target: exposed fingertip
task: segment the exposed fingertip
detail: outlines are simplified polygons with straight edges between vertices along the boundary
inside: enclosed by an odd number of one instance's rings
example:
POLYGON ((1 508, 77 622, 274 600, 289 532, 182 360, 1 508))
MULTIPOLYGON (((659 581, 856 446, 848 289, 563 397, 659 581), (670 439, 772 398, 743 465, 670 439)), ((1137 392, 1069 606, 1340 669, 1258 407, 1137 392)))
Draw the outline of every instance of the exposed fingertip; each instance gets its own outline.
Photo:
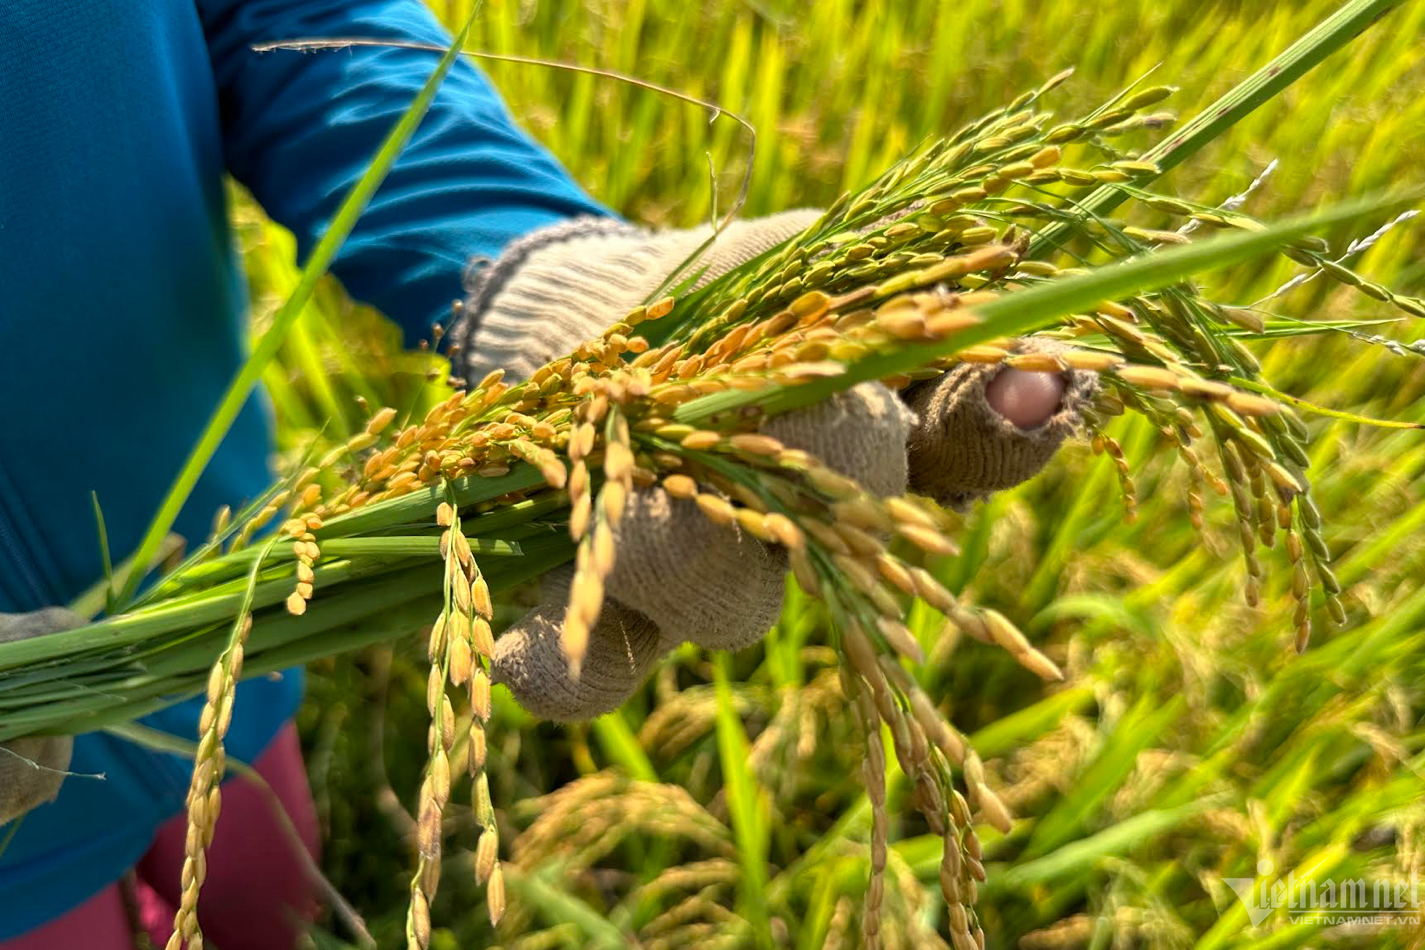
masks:
POLYGON ((1011 367, 999 372, 986 386, 985 395, 990 407, 1019 428, 1031 429, 1043 424, 1060 409, 1067 384, 1060 373, 1020 370, 1011 367))

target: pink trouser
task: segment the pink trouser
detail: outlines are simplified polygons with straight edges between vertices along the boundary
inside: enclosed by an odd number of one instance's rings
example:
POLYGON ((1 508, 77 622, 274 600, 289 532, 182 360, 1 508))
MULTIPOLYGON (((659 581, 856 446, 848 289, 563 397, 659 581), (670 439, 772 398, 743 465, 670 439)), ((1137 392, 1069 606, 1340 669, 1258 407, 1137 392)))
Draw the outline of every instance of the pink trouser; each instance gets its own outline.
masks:
MULTIPOLYGON (((302 923, 315 912, 315 889, 288 833, 283 829, 267 794, 239 776, 224 783, 220 818, 207 862, 208 872, 200 897, 199 918, 204 934, 221 950, 290 950, 302 923)), ((133 933, 120 885, 115 882, 63 916, 21 936, 0 943, 0 950, 133 950, 133 933)), ((149 850, 136 866, 136 908, 139 925, 147 930, 155 946, 162 950, 171 934, 184 857, 186 816, 177 816, 160 828, 149 850)), ((288 724, 253 766, 274 790, 311 855, 317 855, 317 821, 294 725, 288 724)))

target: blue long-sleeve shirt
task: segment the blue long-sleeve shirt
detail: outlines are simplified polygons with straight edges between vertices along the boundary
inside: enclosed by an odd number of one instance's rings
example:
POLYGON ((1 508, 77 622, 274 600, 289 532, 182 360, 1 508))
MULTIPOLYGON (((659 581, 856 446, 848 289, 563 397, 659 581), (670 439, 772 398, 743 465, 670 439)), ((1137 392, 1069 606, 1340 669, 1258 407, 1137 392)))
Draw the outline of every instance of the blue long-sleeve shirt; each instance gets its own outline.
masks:
MULTIPOLYGON (((437 62, 434 53, 395 49, 254 53, 254 43, 315 36, 395 37, 446 44, 448 37, 418 0, 9 0, 0 6, 0 478, 0 612, 64 603, 102 575, 89 492, 97 491, 116 558, 131 550, 243 357, 245 289, 233 247, 224 195, 225 169, 248 187, 271 216, 295 232, 303 256, 437 62)), ((351 293, 399 321, 412 343, 447 314, 471 255, 495 256, 508 241, 537 227, 575 214, 604 213, 543 150, 518 129, 478 70, 462 62, 448 76, 433 106, 332 268, 351 293)), ((71 909, 117 877, 143 853, 156 826, 181 809, 189 764, 98 734, 77 742, 73 770, 108 778, 67 780, 57 801, 29 813, 0 859, 0 941, 71 909)), ((198 484, 175 530, 200 540, 216 507, 253 497, 269 483, 269 413, 256 397, 244 410, 198 484)), ((297 707, 300 676, 243 683, 228 741, 230 754, 251 762, 297 707)), ((149 723, 186 738, 196 737, 196 707, 190 701, 150 718, 149 723)))

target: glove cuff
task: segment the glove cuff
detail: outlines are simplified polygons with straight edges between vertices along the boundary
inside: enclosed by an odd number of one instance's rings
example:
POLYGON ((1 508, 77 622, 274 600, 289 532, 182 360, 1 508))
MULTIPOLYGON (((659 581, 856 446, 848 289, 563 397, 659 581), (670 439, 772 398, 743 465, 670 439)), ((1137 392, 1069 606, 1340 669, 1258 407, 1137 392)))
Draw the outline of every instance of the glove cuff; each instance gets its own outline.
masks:
MULTIPOLYGON (((567 353, 634 309, 711 236, 711 227, 655 232, 611 218, 581 217, 537 230, 510 244, 495 261, 473 261, 466 274, 466 296, 459 319, 450 328, 450 342, 460 348, 452 356, 452 372, 471 386, 495 368, 503 367, 512 380, 528 378, 537 368, 567 353)), ((756 220, 732 222, 694 264, 699 286, 795 235, 819 216, 817 211, 792 211, 756 220)))
POLYGON ((496 368, 503 367, 512 379, 525 379, 540 366, 601 331, 588 314, 599 312, 611 321, 641 300, 643 287, 656 286, 663 256, 648 231, 612 218, 581 217, 537 230, 510 244, 495 261, 473 261, 466 271, 466 295, 459 320, 451 327, 451 344, 460 347, 452 356, 452 372, 472 385, 496 368))
POLYGON ((5 643, 29 639, 82 626, 86 623, 83 618, 63 607, 47 607, 36 611, 24 613, 0 613, 0 643, 5 643))

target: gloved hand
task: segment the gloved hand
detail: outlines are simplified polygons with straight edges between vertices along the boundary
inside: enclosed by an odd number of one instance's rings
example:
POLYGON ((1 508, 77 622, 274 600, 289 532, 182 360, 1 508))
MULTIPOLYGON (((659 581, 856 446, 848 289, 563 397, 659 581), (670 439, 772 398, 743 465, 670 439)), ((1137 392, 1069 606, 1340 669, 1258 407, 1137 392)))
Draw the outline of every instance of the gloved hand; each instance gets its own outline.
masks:
MULTIPOLYGON (((0 744, 0 826, 5 824, 22 814, 54 798, 58 791, 70 762, 73 738, 66 736, 26 736, 0 744)), ((36 612, 17 614, 0 613, 0 643, 22 640, 81 626, 83 619, 63 608, 47 608, 36 612)))
MULTIPOLYGON (((616 532, 616 564, 605 584, 606 599, 576 679, 559 647, 572 569, 557 570, 543 582, 541 603, 497 640, 493 674, 531 714, 559 721, 585 720, 616 708, 638 688, 659 658, 686 640, 710 649, 740 649, 760 639, 780 615, 786 565, 783 551, 705 517, 693 501, 671 497, 662 487, 635 489, 616 532)), ((968 363, 895 394, 879 383, 864 383, 821 404, 773 418, 761 430, 791 448, 801 449, 879 495, 901 494, 908 486, 945 504, 961 506, 992 491, 1013 486, 1037 473, 1078 422, 1078 410, 1091 396, 1097 380, 1092 374, 1026 372, 1000 366, 968 363)), ((499 366, 517 380, 591 339, 636 306, 709 236, 709 228, 657 233, 612 220, 580 219, 529 234, 474 276, 461 317, 451 329, 456 374, 474 381, 499 366)), ((791 237, 817 219, 819 211, 796 211, 729 225, 699 261, 703 284, 791 237)), ((1023 349, 1053 349, 1046 341, 1025 341, 1023 349)))

